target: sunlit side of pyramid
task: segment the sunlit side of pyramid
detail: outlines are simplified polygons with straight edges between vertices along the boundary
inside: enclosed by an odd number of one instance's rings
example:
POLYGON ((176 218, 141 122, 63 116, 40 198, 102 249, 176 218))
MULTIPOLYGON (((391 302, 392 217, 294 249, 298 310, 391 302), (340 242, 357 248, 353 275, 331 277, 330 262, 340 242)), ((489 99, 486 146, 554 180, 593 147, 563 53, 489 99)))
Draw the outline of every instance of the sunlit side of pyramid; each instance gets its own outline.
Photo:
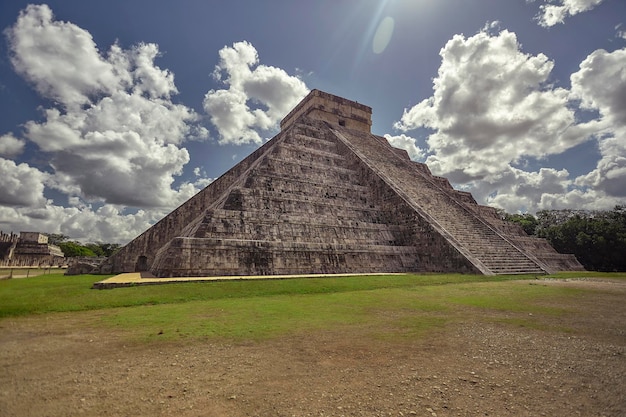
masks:
POLYGON ((127 245, 103 266, 102 272, 148 271, 159 277, 395 272, 454 272, 491 274, 536 273, 583 269, 574 256, 559 254, 544 240, 527 236, 521 228, 500 220, 495 209, 478 205, 469 193, 454 190, 445 178, 433 176, 426 165, 411 161, 405 151, 391 147, 385 139, 371 134, 371 108, 318 90, 314 90, 281 121, 281 132, 214 182, 127 245))

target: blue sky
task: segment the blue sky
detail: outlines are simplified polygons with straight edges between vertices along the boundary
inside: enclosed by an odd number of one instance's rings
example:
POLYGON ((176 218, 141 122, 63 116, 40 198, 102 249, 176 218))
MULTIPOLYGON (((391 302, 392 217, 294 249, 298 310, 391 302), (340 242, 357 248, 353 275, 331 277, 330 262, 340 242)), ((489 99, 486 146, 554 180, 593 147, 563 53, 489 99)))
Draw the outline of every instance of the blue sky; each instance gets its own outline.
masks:
POLYGON ((414 160, 427 163, 434 174, 448 177, 456 188, 471 191, 478 202, 517 212, 567 208, 604 210, 626 202, 626 3, 622 0, 433 0, 191 1, 109 1, 61 0, 38 4, 10 0, 0 3, 0 231, 36 231, 65 234, 76 240, 126 243, 210 183, 278 132, 278 121, 311 89, 317 88, 373 107, 373 132, 408 152, 414 160))

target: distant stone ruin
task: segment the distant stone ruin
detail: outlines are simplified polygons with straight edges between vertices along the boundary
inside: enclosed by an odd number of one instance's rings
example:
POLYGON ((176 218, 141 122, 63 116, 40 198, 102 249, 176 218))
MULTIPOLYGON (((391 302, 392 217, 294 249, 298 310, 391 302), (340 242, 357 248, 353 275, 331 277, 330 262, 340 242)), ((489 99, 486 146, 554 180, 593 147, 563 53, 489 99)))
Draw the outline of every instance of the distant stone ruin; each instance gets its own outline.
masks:
POLYGON ((9 267, 27 267, 34 266, 39 267, 62 266, 65 262, 64 254, 59 247, 48 243, 48 236, 37 232, 20 232, 19 235, 11 233, 4 233, 0 231, 0 266, 9 267))
POLYGON ((281 132, 204 189, 109 258, 99 271, 105 273, 148 271, 157 277, 396 272, 451 272, 492 274, 541 273, 583 269, 573 255, 558 254, 545 240, 529 237, 520 227, 501 220, 494 208, 478 205, 470 193, 454 190, 446 178, 433 176, 426 164, 412 162, 405 151, 393 147, 382 137, 371 134, 371 108, 318 90, 314 90, 281 121, 281 132))
POLYGON ((68 263, 68 267, 64 275, 73 275, 88 274, 96 272, 100 269, 100 267, 107 259, 107 257, 85 256, 78 257, 71 257, 68 263))

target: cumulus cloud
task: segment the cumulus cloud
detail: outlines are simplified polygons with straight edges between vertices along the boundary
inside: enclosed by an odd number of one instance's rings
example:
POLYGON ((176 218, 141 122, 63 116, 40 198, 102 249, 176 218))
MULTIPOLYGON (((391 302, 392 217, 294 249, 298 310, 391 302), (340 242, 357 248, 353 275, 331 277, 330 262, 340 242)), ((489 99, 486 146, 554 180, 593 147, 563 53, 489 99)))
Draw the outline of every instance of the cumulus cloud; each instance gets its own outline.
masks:
MULTIPOLYGON (((29 159, 29 163, 47 163, 40 167, 0 158, 0 174, 5 180, 0 183, 0 230, 37 230, 68 235, 75 239, 126 243, 214 180, 198 169, 193 180, 174 182, 191 159, 184 142, 208 138, 208 132, 200 123, 202 118, 191 108, 172 101, 177 92, 173 72, 156 66, 161 52, 156 44, 142 43, 126 49, 116 43, 104 51, 99 49, 89 32, 72 23, 56 20, 48 5, 28 5, 19 15, 15 23, 4 31, 9 46, 11 63, 16 72, 29 82, 39 94, 52 103, 42 110, 42 120, 24 122, 22 138, 9 133, 0 136, 0 156, 16 158, 23 153, 27 142, 36 146, 39 157, 29 159), (51 188, 59 192, 68 200, 65 204, 45 198, 51 188)), ((275 129, 278 121, 309 91, 301 80, 278 68, 260 65, 257 50, 246 41, 221 49, 214 76, 228 87, 207 92, 203 105, 220 134, 222 143, 262 142, 259 132, 275 129)))
MULTIPOLYGON (((433 173, 447 177, 458 186, 471 190, 478 201, 514 211, 572 207, 605 208, 618 203, 626 194, 626 127, 626 53, 622 50, 611 53, 596 50, 582 63, 580 71, 571 76, 572 90, 551 85, 550 76, 554 63, 542 54, 532 55, 522 52, 515 34, 505 30, 493 35, 485 29, 470 38, 456 34, 441 50, 442 63, 433 84, 433 95, 406 111, 395 127, 404 131, 420 128, 430 129, 426 161, 433 173), (545 168, 532 173, 521 168, 530 160, 538 160, 561 153, 593 138, 597 139, 602 157, 596 170, 573 180, 566 170, 545 168), (576 102, 584 109, 598 111, 602 117, 581 123, 576 116, 576 102)), ((412 139, 406 139, 399 147, 410 149, 412 139)))
POLYGON ((207 130, 199 124, 200 118, 192 109, 171 100, 178 93, 172 73, 155 65, 160 53, 157 44, 141 43, 125 50, 115 43, 105 53, 99 50, 90 33, 72 23, 55 20, 52 10, 46 5, 29 5, 19 15, 15 24, 4 31, 10 50, 10 59, 15 71, 30 83, 41 96, 49 100, 52 105, 42 109, 42 121, 27 121, 23 126, 23 139, 10 134, 0 135, 0 155, 13 159, 23 153, 27 141, 36 146, 38 156, 21 163, 0 157, 0 230, 38 230, 54 233, 62 233, 79 240, 124 243, 138 235, 170 210, 190 198, 212 179, 198 176, 193 183, 182 182, 174 188, 175 177, 180 175, 189 160, 189 152, 181 145, 188 140, 207 138, 207 130), (55 189, 65 195, 67 205, 46 198, 47 189, 55 189), (28 164, 46 161, 46 166, 36 167, 28 164))
POLYGON ((404 134, 394 136, 387 134, 383 135, 389 143, 393 146, 400 149, 404 149, 408 154, 411 160, 417 161, 421 161, 425 155, 425 151, 416 145, 416 140, 413 138, 404 134))
POLYGON ((15 25, 5 31, 13 53, 11 61, 16 71, 33 83, 38 92, 67 106, 79 105, 89 102, 89 96, 102 92, 110 92, 119 87, 120 78, 115 74, 113 65, 103 60, 90 34, 71 23, 55 21, 51 9, 46 5, 30 5, 21 12, 15 25))
POLYGON ((572 181, 567 170, 558 170, 551 168, 542 168, 536 172, 529 172, 510 166, 501 172, 493 176, 487 181, 477 183, 472 191, 474 197, 487 204, 502 208, 511 213, 522 211, 535 211, 541 208, 559 209, 568 207, 566 201, 560 201, 564 206, 553 205, 546 206, 542 200, 549 196, 562 196, 567 193, 572 181), (499 191, 494 194, 494 189, 499 191))
POLYGON ((602 49, 594 51, 581 63, 579 71, 571 75, 572 93, 573 98, 580 99, 583 108, 592 109, 598 109, 603 118, 607 120, 611 126, 617 125, 621 127, 626 126, 626 65, 626 47, 612 52, 608 52, 602 49))
POLYGON ((43 231, 47 233, 59 233, 69 236, 73 239, 85 242, 95 242, 126 243, 148 228, 163 216, 167 212, 156 210, 140 210, 134 213, 126 213, 118 207, 111 205, 106 205, 96 209, 84 205, 65 207, 49 204, 38 207, 14 207, 0 206, 0 230, 9 231, 43 231))
POLYGON ((5 31, 11 50, 11 62, 18 73, 31 82, 41 95, 56 102, 58 106, 44 110, 44 122, 29 121, 25 125, 25 137, 37 145, 40 150, 48 154, 53 175, 48 184, 70 195, 75 194, 87 200, 141 207, 171 207, 180 201, 181 190, 173 189, 174 176, 181 174, 183 167, 189 160, 188 151, 180 146, 183 141, 194 136, 206 136, 206 130, 195 124, 200 118, 191 108, 171 102, 171 97, 177 93, 173 74, 156 66, 154 61, 159 55, 158 45, 140 44, 126 50, 117 45, 112 45, 107 54, 100 53, 89 32, 71 23, 55 20, 50 7, 30 5, 20 13, 16 23, 5 31))
MULTIPOLYGON (((591 10, 604 1, 602 0, 562 0, 554 1, 550 0, 550 4, 544 4, 540 6, 540 12, 535 18, 542 27, 550 27, 560 23, 564 23, 565 18, 571 16, 591 10)), ((548 2, 548 0, 543 1, 548 2)))
POLYGON ((289 75, 282 69, 260 64, 258 52, 249 42, 236 42, 232 47, 226 46, 219 51, 220 60, 214 71, 214 77, 229 87, 225 89, 211 90, 205 95, 203 106, 220 135, 220 143, 229 143, 236 144, 255 143, 260 144, 263 140, 258 132, 274 129, 278 123, 308 92, 308 88, 298 77, 289 75))
POLYGON ((21 154, 24 150, 25 142, 15 137, 11 134, 0 135, 0 156, 15 157, 21 154))
MULTIPOLYGON (((126 49, 115 43, 106 51, 100 50, 89 32, 72 23, 56 20, 48 5, 29 5, 19 15, 15 23, 4 31, 10 50, 10 60, 15 71, 30 83, 38 93, 52 104, 42 110, 42 120, 23 123, 23 137, 19 138, 10 133, 0 136, 0 156, 15 158, 23 153, 27 141, 36 146, 40 156, 34 160, 48 162, 41 168, 0 158, 0 174, 5 180, 0 183, 0 229, 19 230, 37 230, 65 234, 77 239, 126 243, 214 180, 200 170, 194 171, 195 178, 174 185, 190 158, 184 141, 208 138, 208 131, 200 124, 201 118, 192 108, 174 102, 172 98, 178 93, 172 72, 158 67, 155 62, 160 56, 158 45, 143 42, 126 49), (45 189, 54 189, 65 195, 68 204, 62 205, 44 197, 45 189)), ((259 132, 275 128, 278 121, 309 91, 301 80, 278 68, 260 65, 257 50, 248 42, 240 42, 220 50, 220 60, 213 75, 227 85, 226 89, 208 91, 203 106, 220 134, 222 143, 262 142, 259 132)))
POLYGON ((44 182, 48 179, 48 174, 31 167, 24 163, 18 164, 11 160, 0 158, 0 177, 3 179, 0 182, 0 205, 17 206, 42 206, 46 201, 43 195, 44 187, 44 182))
POLYGON ((434 95, 406 111, 396 126, 403 131, 423 127, 434 130, 427 140, 431 154, 427 161, 435 173, 444 173, 457 183, 486 179, 503 171, 512 163, 527 157, 539 158, 566 150, 585 140, 584 129, 575 126, 575 113, 567 106, 569 93, 566 89, 550 87, 549 76, 554 63, 542 54, 534 56, 521 52, 515 34, 505 30, 494 36, 483 31, 469 38, 456 34, 440 52, 442 62, 434 82, 434 95))
POLYGON ((596 50, 581 63, 579 71, 571 75, 572 97, 579 100, 583 108, 597 110, 600 115, 601 134, 598 135, 598 145, 601 156, 596 169, 589 173, 576 179, 577 185, 589 187, 605 192, 608 196, 626 198, 626 48, 610 52, 603 50, 596 50))

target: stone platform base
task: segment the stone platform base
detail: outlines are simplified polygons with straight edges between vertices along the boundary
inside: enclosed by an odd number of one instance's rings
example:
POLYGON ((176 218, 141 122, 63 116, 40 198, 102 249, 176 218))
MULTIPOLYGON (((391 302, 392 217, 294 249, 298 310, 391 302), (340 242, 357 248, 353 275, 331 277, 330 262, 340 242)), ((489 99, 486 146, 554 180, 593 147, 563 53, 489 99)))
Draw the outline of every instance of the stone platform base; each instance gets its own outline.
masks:
POLYGON ((342 277, 355 276, 396 275, 406 275, 403 273, 371 273, 337 274, 318 274, 296 275, 270 275, 248 276, 244 275, 238 276, 188 277, 157 278, 148 272, 137 272, 135 273, 125 273, 97 282, 92 285, 92 289, 108 289, 146 285, 158 285, 179 283, 198 282, 232 281, 237 280, 270 280, 285 279, 308 278, 342 277))

